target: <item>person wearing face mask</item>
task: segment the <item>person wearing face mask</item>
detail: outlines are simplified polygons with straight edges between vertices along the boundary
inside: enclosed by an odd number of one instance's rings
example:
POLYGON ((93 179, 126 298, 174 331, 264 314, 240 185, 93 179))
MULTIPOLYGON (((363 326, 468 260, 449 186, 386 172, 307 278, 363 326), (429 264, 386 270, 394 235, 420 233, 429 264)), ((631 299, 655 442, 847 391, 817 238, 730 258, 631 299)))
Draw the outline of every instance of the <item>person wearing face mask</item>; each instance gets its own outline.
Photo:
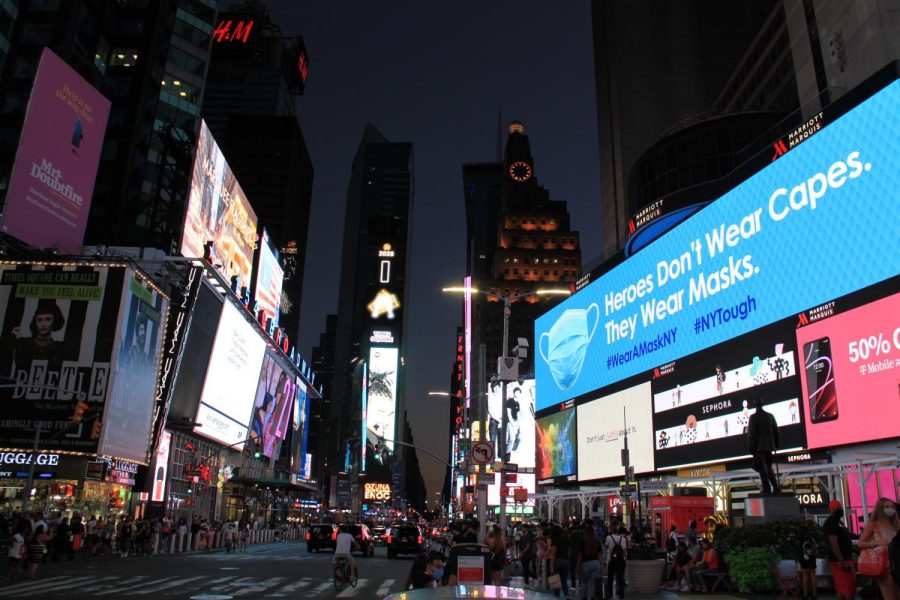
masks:
MULTIPOLYGON (((876 503, 874 510, 861 535, 858 544, 860 550, 871 548, 884 548, 885 556, 887 556, 891 542, 900 528, 900 521, 898 517, 895 503, 887 498, 880 498, 876 503)), ((874 578, 881 590, 884 600, 898 600, 900 596, 900 590, 892 578, 889 567, 883 574, 874 578)))
POLYGON ((836 499, 832 499, 828 506, 831 513, 824 523, 823 528, 827 540, 828 556, 838 600, 850 600, 854 597, 856 589, 856 580, 854 566, 851 556, 852 550, 851 535, 849 530, 842 522, 844 512, 841 502, 836 499))
POLYGON ((428 554, 427 560, 414 566, 414 572, 411 574, 410 579, 413 589, 421 589, 442 586, 444 555, 438 552, 434 551, 428 554))

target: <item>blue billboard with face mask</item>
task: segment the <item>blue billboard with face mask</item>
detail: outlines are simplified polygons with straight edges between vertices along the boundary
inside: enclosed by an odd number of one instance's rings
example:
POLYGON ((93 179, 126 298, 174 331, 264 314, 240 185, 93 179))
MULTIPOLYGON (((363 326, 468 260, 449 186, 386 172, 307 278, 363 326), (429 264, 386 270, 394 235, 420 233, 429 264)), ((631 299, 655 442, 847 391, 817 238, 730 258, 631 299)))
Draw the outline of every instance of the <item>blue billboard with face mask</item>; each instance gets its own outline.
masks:
POLYGON ((539 411, 698 351, 897 275, 900 271, 900 82, 895 81, 681 224, 535 321, 537 407, 539 411))

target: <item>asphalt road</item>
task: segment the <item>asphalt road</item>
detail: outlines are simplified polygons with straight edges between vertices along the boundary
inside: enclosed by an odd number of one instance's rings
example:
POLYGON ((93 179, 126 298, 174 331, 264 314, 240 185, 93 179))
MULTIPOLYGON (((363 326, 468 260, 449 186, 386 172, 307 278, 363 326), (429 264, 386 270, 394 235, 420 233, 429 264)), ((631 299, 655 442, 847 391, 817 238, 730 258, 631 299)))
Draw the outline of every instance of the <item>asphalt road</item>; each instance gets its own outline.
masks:
POLYGON ((382 598, 387 594, 400 591, 408 575, 414 557, 404 556, 389 560, 383 547, 376 548, 374 558, 355 557, 360 571, 358 585, 337 593, 333 585, 330 563, 332 555, 330 551, 308 554, 305 543, 286 542, 252 546, 247 553, 201 552, 174 556, 132 557, 107 556, 91 558, 79 556, 76 560, 41 564, 35 581, 22 580, 0 583, 0 598, 119 598, 123 597, 188 599, 205 595, 217 595, 222 598, 382 598))

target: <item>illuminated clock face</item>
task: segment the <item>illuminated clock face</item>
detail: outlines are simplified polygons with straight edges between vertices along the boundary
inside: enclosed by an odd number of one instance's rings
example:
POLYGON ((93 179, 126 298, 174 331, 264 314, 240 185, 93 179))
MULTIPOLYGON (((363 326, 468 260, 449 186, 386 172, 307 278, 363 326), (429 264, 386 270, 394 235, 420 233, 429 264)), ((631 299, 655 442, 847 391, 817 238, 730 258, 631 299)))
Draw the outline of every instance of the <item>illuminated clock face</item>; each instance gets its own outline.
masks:
POLYGON ((518 161, 510 165, 509 172, 511 178, 519 182, 524 182, 531 178, 532 174, 531 166, 527 163, 522 161, 518 161))

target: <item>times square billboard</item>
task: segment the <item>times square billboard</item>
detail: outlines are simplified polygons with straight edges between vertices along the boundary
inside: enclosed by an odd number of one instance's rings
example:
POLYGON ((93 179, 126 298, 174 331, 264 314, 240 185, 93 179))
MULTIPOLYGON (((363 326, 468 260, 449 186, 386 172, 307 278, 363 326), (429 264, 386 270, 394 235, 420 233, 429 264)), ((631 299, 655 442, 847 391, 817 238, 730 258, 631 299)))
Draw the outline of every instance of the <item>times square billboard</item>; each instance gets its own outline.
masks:
POLYGON ((897 228, 900 217, 897 176, 900 171, 900 82, 894 81, 631 257, 607 272, 536 320, 537 468, 539 484, 591 481, 623 476, 619 455, 626 433, 635 472, 645 473, 747 458, 746 429, 755 399, 760 398, 779 426, 782 450, 829 447, 900 436, 900 407, 895 400, 900 364, 900 243, 897 228))
POLYGON ((167 316, 168 300, 151 284, 123 265, 0 263, 0 375, 12 382, 0 389, 4 410, 0 425, 0 447, 31 449, 38 424, 44 433, 40 439, 40 449, 102 454, 142 462, 147 462, 162 333, 167 316), (87 405, 81 424, 73 421, 79 396, 87 405))

